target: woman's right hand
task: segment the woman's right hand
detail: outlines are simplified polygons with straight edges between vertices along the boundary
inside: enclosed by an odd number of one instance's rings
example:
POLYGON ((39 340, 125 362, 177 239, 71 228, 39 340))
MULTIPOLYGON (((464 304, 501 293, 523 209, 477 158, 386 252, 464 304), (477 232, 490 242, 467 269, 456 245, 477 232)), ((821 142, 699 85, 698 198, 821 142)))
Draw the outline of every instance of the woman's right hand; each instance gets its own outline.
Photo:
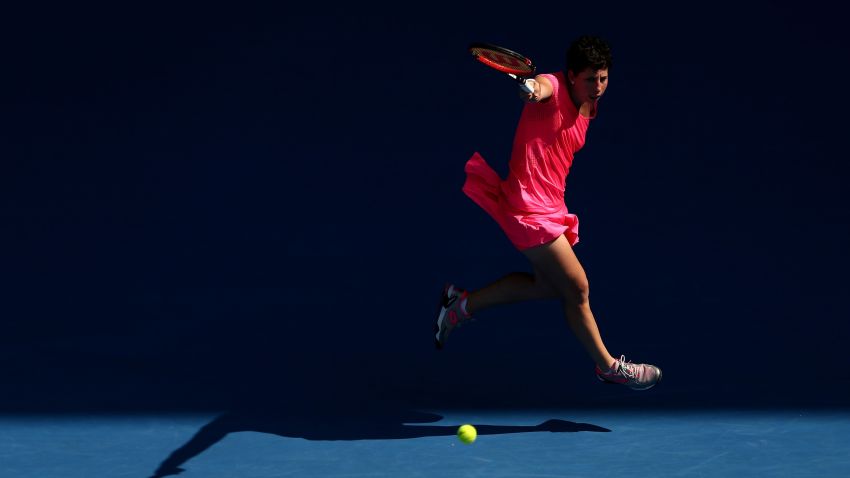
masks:
POLYGON ((530 78, 524 81, 526 85, 531 88, 531 92, 527 93, 520 87, 519 94, 520 98, 527 103, 536 103, 540 101, 540 82, 539 82, 533 78, 530 78))
POLYGON ((533 103, 546 102, 553 93, 553 87, 549 78, 545 75, 538 75, 533 79, 526 80, 529 86, 532 87, 532 92, 528 93, 521 89, 520 90, 520 98, 529 103, 533 103))
POLYGON ((526 102, 531 103, 536 103, 540 101, 540 83, 534 79, 526 79, 526 85, 532 88, 532 92, 526 92, 520 87, 519 94, 521 99, 526 102))

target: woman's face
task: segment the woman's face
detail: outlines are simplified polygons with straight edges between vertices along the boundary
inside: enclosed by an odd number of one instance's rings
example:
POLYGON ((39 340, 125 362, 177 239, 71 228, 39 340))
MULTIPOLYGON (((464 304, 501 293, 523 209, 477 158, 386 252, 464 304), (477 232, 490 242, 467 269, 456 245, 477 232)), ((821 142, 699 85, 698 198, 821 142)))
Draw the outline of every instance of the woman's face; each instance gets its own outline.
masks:
POLYGON ((594 102, 600 98, 604 93, 608 84, 608 69, 603 69, 595 70, 587 68, 575 75, 572 71, 568 71, 568 75, 571 85, 573 93, 573 98, 579 103, 594 102))

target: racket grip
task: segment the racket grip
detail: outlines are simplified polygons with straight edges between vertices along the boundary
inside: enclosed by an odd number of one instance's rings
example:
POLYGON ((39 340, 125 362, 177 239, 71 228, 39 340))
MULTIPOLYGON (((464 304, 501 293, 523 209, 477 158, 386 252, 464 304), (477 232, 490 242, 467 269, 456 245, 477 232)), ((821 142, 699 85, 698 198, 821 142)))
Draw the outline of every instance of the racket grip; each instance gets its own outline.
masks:
POLYGON ((530 79, 526 79, 520 78, 513 74, 508 74, 508 76, 519 82, 520 88, 523 92, 528 93, 533 93, 533 81, 535 80, 530 79))

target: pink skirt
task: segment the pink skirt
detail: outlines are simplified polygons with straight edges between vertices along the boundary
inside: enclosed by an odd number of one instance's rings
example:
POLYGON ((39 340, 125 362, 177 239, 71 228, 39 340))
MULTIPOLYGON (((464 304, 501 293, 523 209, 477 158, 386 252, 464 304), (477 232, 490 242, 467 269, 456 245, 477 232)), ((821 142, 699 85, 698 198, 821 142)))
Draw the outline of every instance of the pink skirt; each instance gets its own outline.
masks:
POLYGON ((532 212, 516 210, 508 205, 501 187, 502 180, 477 152, 466 163, 465 170, 467 177, 462 190, 469 197, 492 217, 499 225, 513 245, 520 251, 551 242, 563 234, 572 246, 579 242, 578 229, 579 222, 577 216, 569 213, 565 204, 558 211, 532 212))

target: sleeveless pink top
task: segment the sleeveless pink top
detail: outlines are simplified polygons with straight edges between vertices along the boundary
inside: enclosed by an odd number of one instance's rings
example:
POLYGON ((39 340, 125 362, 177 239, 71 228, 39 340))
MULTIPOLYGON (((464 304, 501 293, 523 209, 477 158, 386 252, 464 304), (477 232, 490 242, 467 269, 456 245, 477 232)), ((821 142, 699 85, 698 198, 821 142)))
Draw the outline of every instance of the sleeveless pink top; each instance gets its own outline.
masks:
POLYGON ((575 154, 583 147, 590 119, 579 114, 569 95, 562 72, 542 75, 549 79, 553 87, 552 97, 545 103, 527 103, 522 111, 516 131, 510 160, 508 177, 503 181, 476 151, 465 165, 466 177, 463 192, 495 219, 514 246, 521 250, 547 243, 564 234, 572 246, 578 242, 578 217, 568 212, 564 198, 567 176, 575 154))

